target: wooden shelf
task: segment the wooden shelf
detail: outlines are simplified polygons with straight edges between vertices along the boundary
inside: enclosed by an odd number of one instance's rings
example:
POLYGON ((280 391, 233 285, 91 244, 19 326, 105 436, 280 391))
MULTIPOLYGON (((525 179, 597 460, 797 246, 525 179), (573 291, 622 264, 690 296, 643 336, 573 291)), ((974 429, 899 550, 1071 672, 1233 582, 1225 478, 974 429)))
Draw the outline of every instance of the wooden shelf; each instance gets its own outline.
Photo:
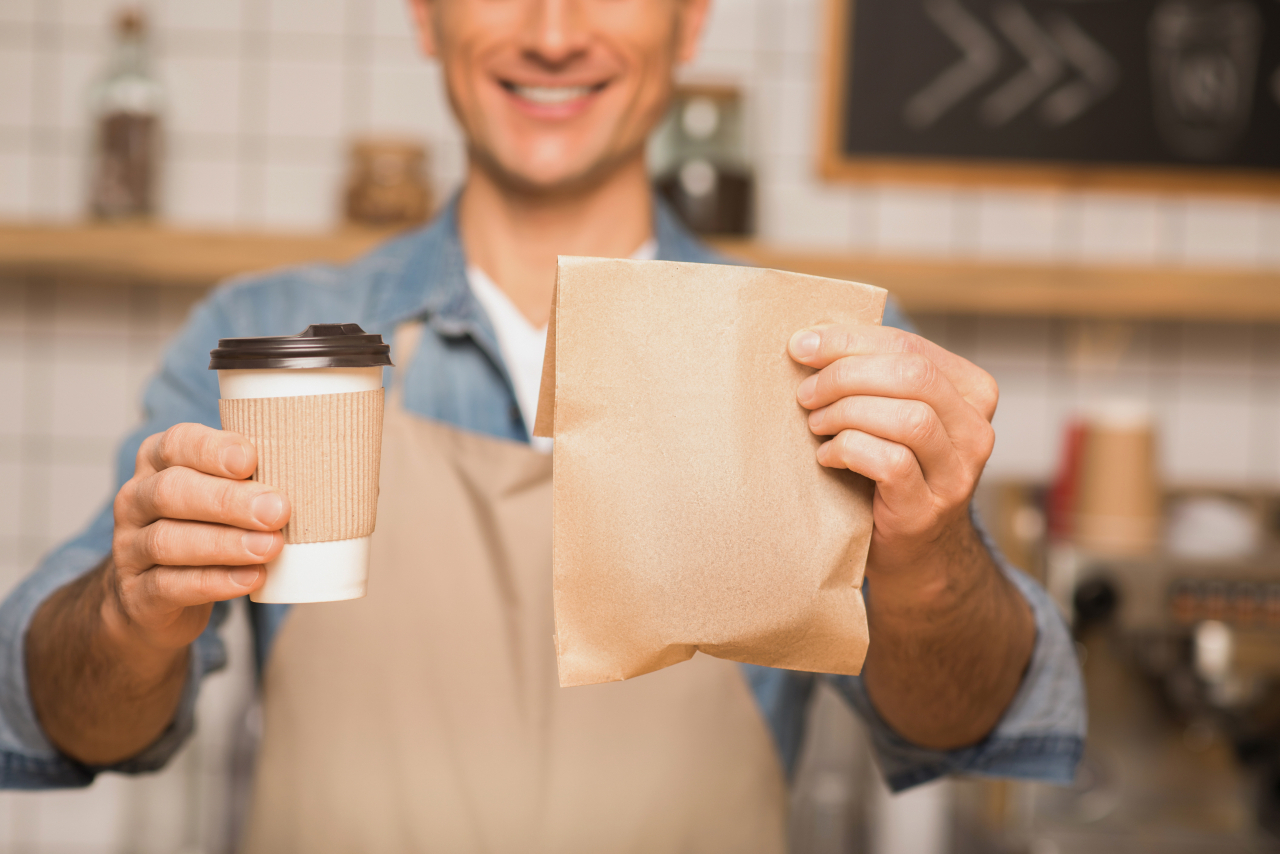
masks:
POLYGON ((388 237, 388 232, 349 230, 319 235, 306 234, 191 231, 139 225, 103 226, 49 226, 0 224, 0 275, 45 276, 95 281, 195 287, 208 287, 232 275, 315 261, 342 262, 356 257, 388 237))
MULTIPOLYGON (((751 241, 722 240, 715 243, 726 254, 763 266, 872 283, 889 289, 909 312, 1110 318, 1199 319, 1242 321, 1280 321, 1280 271, 1185 268, 1051 266, 972 261, 842 255, 787 249, 751 241)), ((186 287, 207 287, 232 275, 312 261, 341 262, 358 256, 389 236, 387 232, 354 229, 319 235, 187 231, 149 226, 49 226, 0 224, 0 277, 31 276, 186 287)))
POLYGON ((774 248, 749 242, 720 244, 723 250, 759 265, 875 284, 890 290, 908 312, 1144 319, 1191 319, 1244 321, 1280 321, 1280 269, 1269 271, 1175 267, 1035 265, 950 259, 934 260, 827 255, 774 248))

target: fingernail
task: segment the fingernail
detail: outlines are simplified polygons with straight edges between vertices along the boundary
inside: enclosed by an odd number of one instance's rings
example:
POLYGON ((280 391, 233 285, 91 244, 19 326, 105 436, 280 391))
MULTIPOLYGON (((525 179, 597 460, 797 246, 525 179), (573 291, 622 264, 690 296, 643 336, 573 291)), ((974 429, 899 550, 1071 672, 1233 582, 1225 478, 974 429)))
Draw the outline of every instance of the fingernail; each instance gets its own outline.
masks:
POLYGON ((229 578, 236 584, 247 588, 252 586, 258 578, 260 573, 259 569, 245 567, 234 569, 229 571, 229 578))
POLYGON ((230 472, 238 474, 244 469, 247 463, 247 457, 244 449, 239 443, 225 448, 222 454, 222 461, 225 469, 230 472))
POLYGON ((242 540, 244 547, 252 554, 256 556, 265 556, 275 542, 275 538, 273 534, 264 532, 248 532, 243 535, 242 540))
POLYGON ((802 330, 794 335, 790 344, 791 351, 797 357, 803 359, 811 357, 817 353, 821 341, 820 336, 810 330, 802 330))
POLYGON ((806 403, 812 399, 815 393, 818 380, 818 374, 813 374, 804 380, 798 388, 797 397, 802 404, 806 403))
POLYGON ((816 430, 821 428, 821 424, 824 419, 827 408, 823 407, 812 411, 809 416, 809 425, 812 430, 816 430))
POLYGON ((265 526, 274 526, 279 520, 284 508, 281 496, 273 492, 260 495, 254 499, 251 505, 251 512, 256 521, 265 526))

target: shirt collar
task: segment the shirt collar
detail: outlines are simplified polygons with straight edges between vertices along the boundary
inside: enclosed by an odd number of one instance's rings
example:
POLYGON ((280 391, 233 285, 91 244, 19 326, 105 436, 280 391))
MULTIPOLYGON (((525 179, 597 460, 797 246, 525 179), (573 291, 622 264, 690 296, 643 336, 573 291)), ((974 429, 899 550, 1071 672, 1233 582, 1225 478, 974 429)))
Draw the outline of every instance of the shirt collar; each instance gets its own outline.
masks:
MULTIPOLYGON (((374 321, 388 328, 411 319, 426 318, 437 331, 446 335, 471 335, 496 349, 496 340, 489 320, 469 287, 466 276, 466 261, 459 235, 457 214, 458 198, 456 193, 433 222, 418 231, 397 240, 375 253, 367 262, 376 267, 370 314, 374 321)), ((656 258, 660 260, 705 260, 708 252, 683 225, 660 197, 654 196, 654 235, 658 245, 656 258)))

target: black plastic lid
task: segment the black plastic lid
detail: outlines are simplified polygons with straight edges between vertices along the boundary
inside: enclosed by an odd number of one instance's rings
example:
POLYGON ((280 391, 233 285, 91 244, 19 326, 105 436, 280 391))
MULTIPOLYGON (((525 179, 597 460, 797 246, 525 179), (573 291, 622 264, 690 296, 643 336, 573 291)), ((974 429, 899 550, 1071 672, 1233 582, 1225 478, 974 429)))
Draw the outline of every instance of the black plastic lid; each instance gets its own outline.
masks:
POLYGON ((356 323, 313 324, 297 336, 220 339, 218 348, 212 351, 209 368, 213 370, 246 369, 360 368, 392 365, 389 345, 383 343, 381 335, 367 333, 356 323))

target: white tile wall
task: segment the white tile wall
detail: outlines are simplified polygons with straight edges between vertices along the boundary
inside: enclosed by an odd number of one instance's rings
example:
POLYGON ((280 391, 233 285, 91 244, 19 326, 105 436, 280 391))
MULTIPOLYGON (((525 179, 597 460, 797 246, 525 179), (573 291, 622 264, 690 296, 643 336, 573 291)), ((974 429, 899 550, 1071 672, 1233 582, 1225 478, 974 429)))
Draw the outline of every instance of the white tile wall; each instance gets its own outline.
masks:
POLYGON ((31 209, 33 157, 24 150, 23 151, 0 152, 0 216, 9 219, 17 219, 28 215, 31 209))
POLYGON ((1155 198, 1133 195, 1097 194, 1076 200, 1079 207, 1079 241, 1077 252, 1079 257, 1106 263, 1124 263, 1147 264, 1158 262, 1162 243, 1161 201, 1155 198))
POLYGON ((985 475, 990 479, 1050 480, 1058 460, 1063 433, 1070 420, 1091 409, 1119 400, 1135 401, 1151 412, 1159 433, 1163 474, 1171 484, 1280 487, 1280 328, 1265 324, 1133 323, 1006 318, 915 317, 923 334, 990 371, 1000 384, 1001 396, 995 420, 997 443, 985 475))
POLYGON ((26 39, 21 39, 19 44, 6 44, 5 49, 0 55, 0 126, 22 128, 29 128, 33 119, 35 52, 26 39))
POLYGON ((196 222, 212 227, 232 227, 240 223, 241 218, 239 189, 242 181, 242 166, 238 158, 233 155, 203 156, 193 155, 173 159, 167 172, 162 190, 165 208, 175 221, 196 222))
POLYGON ((877 222, 877 248, 893 254, 906 255, 954 255, 957 236, 957 202, 962 193, 943 188, 910 187, 893 190, 884 189, 878 193, 879 203, 877 222))
POLYGON ((978 237, 977 254, 983 257, 1008 259, 1023 258, 1031 260, 1056 257, 1061 214, 1058 194, 992 190, 980 193, 976 203, 976 226, 978 237))
POLYGON ((1187 263, 1208 265, 1231 264, 1255 254, 1257 263, 1263 262, 1262 251, 1263 205, 1257 201, 1212 199, 1186 206, 1183 230, 1183 251, 1187 263))
POLYGON ((158 19, 157 23, 166 31, 173 30, 211 32, 238 32, 242 24, 242 4, 238 2, 209 2, 209 0, 167 0, 164 4, 154 9, 153 15, 158 19))

